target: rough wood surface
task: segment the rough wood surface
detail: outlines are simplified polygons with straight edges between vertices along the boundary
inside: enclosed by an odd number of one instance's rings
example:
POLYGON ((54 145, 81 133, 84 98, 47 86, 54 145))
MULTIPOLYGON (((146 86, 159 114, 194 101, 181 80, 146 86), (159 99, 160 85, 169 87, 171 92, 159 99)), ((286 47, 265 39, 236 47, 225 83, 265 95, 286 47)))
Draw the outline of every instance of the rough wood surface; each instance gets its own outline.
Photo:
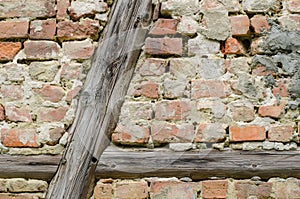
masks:
POLYGON ((88 198, 93 185, 94 175, 98 160, 110 141, 111 134, 115 127, 118 120, 120 110, 131 79, 134 71, 135 66, 145 39, 151 19, 152 4, 151 0, 119 0, 114 2, 111 15, 102 37, 99 41, 99 46, 95 53, 91 67, 80 95, 75 120, 70 130, 71 138, 69 141, 65 152, 60 162, 58 170, 51 182, 49 188, 46 198, 51 199, 67 199, 88 198))
MULTIPOLYGON (((102 155, 97 167, 96 174, 96 178, 118 178, 122 179, 148 177, 181 177, 188 176, 195 180, 206 179, 210 177, 250 178, 254 176, 259 176, 264 179, 272 177, 280 177, 284 178, 291 177, 295 177, 300 178, 300 150, 280 152, 276 151, 255 151, 251 152, 243 151, 216 151, 188 152, 152 151, 127 151, 109 147, 102 155)), ((15 177, 33 178, 49 180, 54 174, 61 156, 16 156, 0 155, 0 178, 15 177)))

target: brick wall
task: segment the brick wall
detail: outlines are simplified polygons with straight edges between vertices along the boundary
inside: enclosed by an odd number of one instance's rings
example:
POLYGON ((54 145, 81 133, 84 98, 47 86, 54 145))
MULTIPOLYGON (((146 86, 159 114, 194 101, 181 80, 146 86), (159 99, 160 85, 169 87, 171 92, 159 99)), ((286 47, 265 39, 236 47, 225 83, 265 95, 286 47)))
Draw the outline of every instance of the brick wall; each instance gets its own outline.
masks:
MULTIPOLYGON (((299 144, 300 64, 299 48, 300 40, 300 4, 298 0, 179 0, 161 0, 154 8, 154 20, 141 55, 124 104, 122 108, 119 123, 112 137, 113 144, 134 148, 156 148, 167 147, 174 151, 199 150, 206 148, 222 150, 296 150, 299 144)), ((0 9, 0 154, 26 155, 43 154, 60 154, 64 149, 68 135, 67 130, 73 122, 76 105, 76 98, 84 82, 97 41, 106 23, 112 1, 56 0, 23 1, 11 0, 2 0, 0 9)), ((106 179, 98 181, 94 194, 95 198, 199 198, 300 198, 299 180, 291 178, 287 179, 272 178, 265 182, 255 178, 246 180, 228 179, 210 181, 192 182, 188 179, 160 179, 156 178, 129 180, 106 179)), ((46 182, 21 179, 0 179, 0 198, 43 198, 47 187, 46 182), (13 183, 20 184, 21 189, 14 188, 13 183)))

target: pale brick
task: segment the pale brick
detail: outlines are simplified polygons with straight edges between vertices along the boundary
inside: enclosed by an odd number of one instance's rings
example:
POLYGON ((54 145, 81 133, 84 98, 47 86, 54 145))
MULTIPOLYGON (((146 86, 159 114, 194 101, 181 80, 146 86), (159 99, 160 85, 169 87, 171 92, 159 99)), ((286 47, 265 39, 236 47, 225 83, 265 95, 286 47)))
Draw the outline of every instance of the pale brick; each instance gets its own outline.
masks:
POLYGON ((243 0, 242 3, 243 8, 246 12, 251 13, 265 13, 272 10, 272 11, 276 11, 276 12, 280 10, 280 2, 277 0, 263 0, 265 1, 257 0, 243 0))
POLYGON ((28 20, 20 20, 16 21, 0 21, 0 39, 15 38, 26 38, 28 35, 29 24, 28 20))
POLYGON ((37 20, 31 21, 30 28, 30 33, 29 37, 32 39, 48 39, 52 40, 55 38, 56 30, 56 20, 54 19, 48 19, 46 20, 37 20))
POLYGON ((192 36, 196 34, 199 28, 199 24, 198 23, 193 17, 189 16, 182 16, 180 23, 179 23, 177 28, 178 32, 179 32, 186 35, 190 35, 192 36))
POLYGON ((33 121, 30 113, 30 110, 25 107, 18 108, 14 106, 6 106, 5 109, 6 119, 13 122, 31 122, 33 121))
POLYGON ((178 121, 183 120, 188 116, 192 106, 189 102, 176 100, 177 101, 161 101, 156 103, 155 106, 154 113, 155 111, 155 119, 160 120, 169 120, 178 121))
POLYGON ((83 41, 65 42, 63 44, 63 50, 64 56, 65 56, 71 59, 90 59, 94 52, 94 47, 91 41, 89 40, 85 40, 83 41))
POLYGON ((25 77, 24 78, 25 73, 25 69, 26 65, 11 63, 9 63, 5 65, 4 66, 6 73, 7 76, 7 80, 15 82, 19 82, 24 81, 25 77))
POLYGON ((22 86, 20 85, 2 85, 0 89, 0 93, 5 100, 18 100, 22 99, 24 95, 24 91, 22 86))
POLYGON ((229 96, 229 89, 227 84, 226 83, 226 82, 218 80, 194 80, 192 81, 191 98, 194 99, 203 98, 214 97, 218 97, 223 98, 229 96))
POLYGON ((240 101, 235 101, 229 104, 229 107, 231 114, 233 120, 239 122, 239 121, 248 122, 253 121, 255 118, 255 113, 254 106, 250 103, 252 102, 246 101, 242 101, 238 100, 240 101))
POLYGON ((153 58, 147 58, 144 63, 138 70, 139 74, 142 76, 160 76, 164 74, 166 70, 167 65, 167 61, 165 59, 153 58))
POLYGON ((59 102, 64 97, 65 93, 63 88, 57 86, 45 85, 40 89, 34 89, 34 90, 42 99, 53 102, 59 102))
POLYGON ((15 193, 30 192, 42 192, 47 191, 48 186, 47 182, 40 180, 27 180, 19 178, 15 179, 12 179, 8 180, 8 190, 11 192, 15 193))
POLYGON ((287 0, 287 7, 290 12, 295 13, 300 13, 300 4, 299 0, 287 0))
POLYGON ((38 111, 37 116, 37 120, 40 122, 58 122, 64 119, 65 116, 68 109, 64 107, 60 107, 58 108, 43 108, 38 111))
POLYGON ((162 2, 161 7, 161 14, 164 16, 171 16, 169 15, 176 16, 182 16, 184 15, 189 16, 194 14, 198 12, 196 11, 199 11, 199 1, 197 0, 180 0, 182 1, 174 0, 170 0, 168 1, 162 2))
POLYGON ((67 12, 68 8, 70 5, 70 1, 68 0, 57 0, 57 12, 56 17, 58 20, 62 20, 67 18, 68 17, 68 13, 67 12))
POLYGON ((39 199, 40 197, 36 194, 31 194, 27 193, 21 194, 3 193, 0 193, 0 198, 3 199, 39 199))
POLYGON ((111 184, 99 183, 97 183, 94 189, 94 198, 97 199, 109 199, 113 198, 113 195, 112 190, 113 192, 112 186, 111 184))
POLYGON ((194 141, 197 142, 220 142, 225 140, 226 136, 226 132, 225 128, 228 126, 218 123, 202 123, 198 125, 197 129, 197 133, 194 141))
POLYGON ((239 15, 235 16, 231 16, 230 19, 232 35, 235 36, 245 36, 249 34, 250 23, 249 19, 247 15, 239 15))
POLYGON ((115 192, 116 198, 121 199, 130 199, 128 198, 134 199, 138 199, 147 198, 148 196, 148 185, 146 181, 142 180, 140 181, 125 181, 117 182, 116 185, 115 192))
POLYGON ((71 18, 75 19, 76 20, 83 17, 88 16, 94 15, 97 13, 102 13, 107 11, 108 10, 108 6, 106 2, 102 2, 97 0, 87 1, 82 0, 78 0, 76 1, 72 1, 69 9, 71 18))
POLYGON ((49 130, 49 136, 50 140, 48 141, 47 142, 48 145, 53 146, 59 143, 60 138, 62 137, 65 132, 65 129, 60 127, 55 127, 57 128, 53 128, 49 130))
POLYGON ((286 125, 279 125, 270 127, 269 131, 268 132, 268 137, 269 141, 282 142, 288 142, 292 140, 293 139, 293 135, 294 131, 292 126, 286 125))
POLYGON ((237 193, 237 198, 248 198, 252 196, 252 197, 263 198, 270 198, 272 189, 272 183, 268 182, 254 183, 256 182, 245 180, 241 180, 239 181, 235 181, 234 183, 234 187, 237 193))
POLYGON ((241 7, 239 3, 239 0, 202 0, 200 6, 201 10, 205 11, 206 10, 223 10, 225 9, 229 12, 236 12, 240 11, 241 7))
POLYGON ((32 79, 46 82, 50 82, 53 81, 58 71, 59 63, 56 61, 47 61, 43 62, 31 62, 29 66, 29 72, 30 76, 32 79))
POLYGON ((216 41, 207 39, 207 38, 200 34, 197 37, 188 41, 188 52, 189 56, 200 55, 215 54, 219 53, 220 49, 220 43, 216 41))

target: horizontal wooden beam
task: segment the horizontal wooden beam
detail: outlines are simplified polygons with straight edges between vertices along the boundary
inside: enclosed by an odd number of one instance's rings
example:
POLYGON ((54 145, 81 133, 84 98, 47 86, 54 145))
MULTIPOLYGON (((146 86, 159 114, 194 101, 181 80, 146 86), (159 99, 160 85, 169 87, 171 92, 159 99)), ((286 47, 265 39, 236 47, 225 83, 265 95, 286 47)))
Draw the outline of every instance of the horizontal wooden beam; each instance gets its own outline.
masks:
MULTIPOLYGON (((226 151, 206 150, 199 152, 190 152, 152 151, 128 151, 110 147, 105 151, 100 160, 96 172, 96 178, 119 178, 124 179, 148 177, 189 177, 195 180, 206 179, 212 177, 237 178, 250 178, 254 176, 259 176, 263 179, 267 179, 271 177, 280 177, 284 178, 291 177, 295 177, 300 178, 300 150, 279 152, 275 151, 255 151, 251 152, 243 151, 226 151)), ((50 180, 57 168, 61 156, 48 156, 44 155, 34 156, 18 156, 0 155, 0 178, 13 178, 17 177, 50 180)))

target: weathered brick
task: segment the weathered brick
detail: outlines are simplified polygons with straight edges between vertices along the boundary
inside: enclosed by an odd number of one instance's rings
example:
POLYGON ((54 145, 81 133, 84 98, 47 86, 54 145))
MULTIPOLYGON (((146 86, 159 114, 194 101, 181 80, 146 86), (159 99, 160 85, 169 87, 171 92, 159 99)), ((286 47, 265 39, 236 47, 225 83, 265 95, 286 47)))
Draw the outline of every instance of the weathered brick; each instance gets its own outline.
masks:
POLYGON ((39 147, 39 143, 37 142, 37 138, 36 131, 33 129, 19 129, 15 128, 13 129, 2 129, 1 132, 1 141, 4 146, 9 147, 39 147))
POLYGON ((72 100, 77 97, 81 90, 82 86, 76 86, 76 87, 68 92, 66 97, 66 101, 70 103, 71 103, 72 100))
POLYGON ((216 54, 219 53, 220 49, 220 43, 216 41, 207 39, 206 37, 200 34, 196 37, 196 38, 188 40, 188 52, 189 56, 198 55, 216 54))
POLYGON ((166 70, 167 62, 165 59, 153 58, 149 58, 145 60, 144 64, 140 67, 138 71, 141 76, 160 76, 164 74, 166 70))
POLYGON ((197 142, 220 142, 225 140, 226 136, 226 131, 225 129, 226 127, 227 126, 219 123, 202 123, 198 125, 197 129, 197 133, 194 141, 197 142))
POLYGON ((151 82, 147 82, 143 84, 138 86, 135 91, 134 94, 135 97, 144 96, 148 98, 155 99, 157 99, 159 97, 158 92, 159 85, 157 83, 151 82))
POLYGON ((28 32, 29 24, 28 20, 21 20, 15 21, 15 20, 13 21, 0 21, 0 39, 13 38, 25 38, 28 36, 28 32))
POLYGON ((151 133, 154 145, 155 144, 156 144, 179 142, 183 143, 188 142, 192 142, 194 138, 195 134, 194 130, 194 126, 190 124, 186 124, 176 125, 171 123, 165 122, 153 122, 151 126, 151 133))
MULTIPOLYGON (((69 63, 63 63, 62 65, 61 78, 68 80, 73 80, 75 79, 80 80, 84 78, 85 77, 83 73, 83 65, 80 63, 76 63, 73 62, 69 63)), ((80 53, 78 53, 78 56, 80 56, 80 53)), ((71 45, 69 48, 71 49, 71 45)), ((71 54, 70 56, 72 56, 71 54)))
POLYGON ((235 36, 245 36, 249 34, 250 23, 249 19, 247 15, 240 15, 236 16, 231 16, 230 19, 232 35, 235 36))
POLYGON ((199 28, 199 24, 193 17, 189 16, 182 16, 180 23, 178 24, 177 31, 180 33, 187 35, 192 36, 196 34, 199 28))
POLYGON ((272 89, 272 92, 274 96, 277 96, 278 95, 282 97, 287 97, 289 96, 289 92, 287 86, 288 88, 288 81, 286 80, 282 80, 282 79, 278 81, 277 80, 278 85, 272 89))
POLYGON ((68 17, 68 13, 67 12, 68 8, 70 5, 70 1, 68 0, 57 0, 57 12, 56 17, 58 20, 62 20, 67 18, 68 17))
POLYGON ((25 77, 24 78, 25 73, 25 69, 26 65, 19 64, 13 63, 9 63, 5 65, 4 64, 5 71, 6 69, 7 80, 15 82, 19 82, 24 81, 25 77))
POLYGON ((254 31, 254 33, 259 34, 261 34, 263 32, 268 31, 269 27, 269 24, 267 20, 267 17, 262 15, 254 15, 256 16, 252 17, 250 21, 251 21, 251 25, 254 31))
POLYGON ((124 102, 124 103, 122 107, 120 117, 120 121, 125 121, 129 118, 132 120, 151 120, 153 116, 153 112, 152 103, 146 102, 124 102))
POLYGON ((98 21, 89 19, 85 19, 78 22, 74 22, 69 20, 65 21, 58 22, 57 27, 57 37, 61 40, 70 40, 90 38, 97 39, 100 26, 98 21))
POLYGON ((60 127, 55 127, 57 128, 53 128, 49 130, 49 136, 50 140, 48 141, 47 142, 48 145, 53 146, 59 143, 60 138, 62 137, 65 132, 65 129, 60 127))
POLYGON ((30 112, 31 111, 24 107, 18 108, 14 106, 6 106, 5 109, 6 119, 13 122, 32 122, 32 118, 30 112))
POLYGON ((59 55, 60 48, 58 44, 56 42, 50 41, 28 41, 24 42, 24 52, 26 56, 27 59, 35 59, 39 60, 48 59, 58 59, 59 55))
POLYGON ((287 7, 290 12, 300 13, 300 4, 299 0, 287 0, 287 7))
POLYGON ((259 116, 264 117, 280 118, 280 117, 283 113, 284 112, 285 102, 281 102, 280 104, 266 105, 260 106, 258 110, 258 112, 259 116))
POLYGON ((207 180, 202 182, 202 197, 205 199, 211 199, 215 198, 222 199, 224 198, 225 199, 227 195, 228 181, 226 180, 207 180))
POLYGON ((57 122, 62 121, 65 116, 68 109, 64 107, 60 107, 58 108, 43 108, 38 111, 37 116, 37 120, 40 122, 57 122))
POLYGON ((227 108, 225 104, 220 100, 222 99, 204 98, 206 99, 201 99, 197 100, 197 110, 203 111, 207 112, 208 111, 213 114, 214 117, 219 119, 223 117, 225 115, 227 108))
POLYGON ((58 71, 59 63, 56 61, 47 61, 43 62, 31 62, 29 66, 29 74, 32 79, 35 80, 46 82, 50 82, 53 81, 58 71))
POLYGON ((175 99, 188 96, 189 98, 189 92, 186 88, 188 85, 188 81, 184 79, 171 79, 167 78, 169 79, 165 79, 163 83, 163 97, 167 99, 175 99))
POLYGON ((7 192, 8 190, 7 183, 7 179, 0 179, 0 192, 7 192))
POLYGON ((65 94, 64 89, 58 86, 45 85, 40 89, 34 89, 34 90, 39 96, 45 100, 53 102, 58 102, 62 99, 65 94))
POLYGON ((280 23, 280 25, 286 29, 293 30, 300 30, 300 15, 298 14, 292 14, 288 15, 285 15, 281 17, 278 18, 278 20, 280 23))
POLYGON ((148 37, 145 42, 145 52, 151 55, 174 55, 181 56, 183 52, 182 47, 183 49, 182 38, 171 38, 167 37, 161 38, 152 38, 148 37))
POLYGON ((29 37, 32 39, 48 39, 52 40, 55 38, 56 30, 56 20, 54 19, 48 19, 46 20, 37 20, 31 21, 30 26, 30 32, 29 37))
POLYGON ((272 191, 274 195, 273 196, 274 198, 283 199, 293 199, 300 198, 300 180, 295 178, 289 178, 285 180, 278 178, 273 178, 268 181, 273 184, 273 188, 272 191))
POLYGON ((192 108, 190 103, 186 101, 181 101, 177 100, 175 101, 161 101, 156 103, 155 106, 154 113, 155 111, 155 119, 160 120, 173 120, 177 121, 184 120, 188 115, 191 109, 192 108))
POLYGON ((294 131, 292 126, 286 125, 279 125, 270 127, 269 131, 268 132, 268 137, 269 141, 283 142, 287 142, 291 141, 293 137, 293 133, 294 131))
POLYGON ((267 76, 272 74, 272 71, 268 70, 265 66, 258 66, 252 70, 252 74, 256 76, 267 76))
POLYGON ((237 198, 240 199, 246 199, 252 196, 252 197, 263 198, 269 198, 271 194, 272 188, 272 183, 266 182, 262 182, 258 184, 254 183, 256 182, 246 180, 242 180, 240 181, 235 181, 234 184, 235 189, 237 192, 237 198))
POLYGON ((263 1, 259 0, 243 0, 242 2, 243 10, 249 13, 265 13, 269 11, 277 12, 280 11, 280 2, 277 0, 267 0, 263 1))
POLYGON ((118 124, 118 125, 114 132, 112 136, 112 140, 114 143, 118 143, 128 145, 133 145, 144 144, 148 142, 150 134, 149 129, 147 126, 143 126, 130 123, 129 123, 122 125, 123 124, 118 124))
POLYGON ((8 190, 11 192, 15 193, 30 192, 43 192, 47 190, 48 186, 47 182, 40 180, 32 180, 34 179, 26 180, 21 178, 18 178, 14 179, 9 179, 8 182, 8 190))
POLYGON ((24 91, 22 86, 20 85, 2 85, 0 89, 0 93, 4 98, 6 100, 18 100, 22 99, 24 95, 24 91))
POLYGON ((69 9, 71 18, 75 19, 76 20, 86 16, 96 15, 94 14, 98 13, 102 13, 107 11, 108 10, 108 6, 106 2, 96 1, 86 1, 78 0, 76 1, 72 1, 69 9))
POLYGON ((249 122, 254 120, 255 118, 255 113, 254 106, 250 103, 252 102, 246 101, 236 101, 229 104, 229 108, 231 113, 232 118, 234 121, 238 121, 249 122))
POLYGON ((16 55, 21 49, 22 45, 21 42, 0 42, 0 61, 7 60, 13 60, 13 59, 16 55))
POLYGON ((233 54, 242 55, 246 53, 246 50, 244 46, 242 45, 244 44, 235 38, 231 37, 229 38, 225 41, 225 44, 222 50, 224 54, 233 54))
POLYGON ((265 140, 266 138, 266 131, 264 127, 258 126, 244 126, 246 127, 231 126, 229 129, 230 137, 230 141, 258 141, 265 140))
POLYGON ((162 2, 161 5, 161 14, 164 16, 182 16, 184 15, 189 16, 195 14, 199 9, 199 1, 197 0, 183 0, 179 1, 175 0, 168 0, 170 1, 162 2))
POLYGON ((33 18, 40 17, 50 17, 55 16, 56 13, 55 8, 55 0, 38 0, 40 1, 32 0, 25 0, 21 1, 17 0, 3 0, 1 1, 0 14, 0 18, 4 18, 25 17, 33 18))
POLYGON ((227 12, 238 12, 241 8, 240 3, 239 5, 239 0, 202 0, 200 6, 202 11, 203 10, 217 10, 215 9, 223 10, 225 9, 229 11, 227 12))
POLYGON ((223 98, 229 96, 229 89, 226 83, 227 82, 216 80, 194 80, 192 81, 191 98, 194 99, 212 97, 218 97, 223 98))
POLYGON ((0 193, 0 198, 3 199, 39 199, 39 196, 37 194, 33 194, 27 193, 21 194, 5 193, 0 193))
POLYGON ((95 49, 92 42, 89 40, 85 40, 83 41, 65 42, 64 42, 62 46, 63 48, 64 57, 65 56, 71 59, 89 59, 93 54, 95 49))
POLYGON ((197 183, 191 182, 183 182, 172 180, 161 180, 157 179, 159 180, 154 180, 151 182, 150 191, 150 195, 151 199, 155 199, 166 198, 164 199, 171 198, 182 198, 189 199, 196 198, 198 189, 197 187, 197 183))
POLYGON ((94 198, 97 199, 109 199, 113 198, 113 191, 112 186, 111 184, 101 183, 97 183, 94 189, 94 198))
POLYGON ((178 26, 179 21, 175 19, 163 19, 161 18, 156 21, 153 28, 151 29, 150 34, 155 35, 163 35, 172 34, 176 34, 177 24, 178 26))
POLYGON ((259 37, 260 38, 253 39, 251 43, 250 50, 251 48, 251 54, 253 55, 257 54, 261 54, 264 53, 264 48, 262 47, 264 43, 264 42, 263 38, 259 37))
POLYGON ((137 198, 147 198, 148 196, 148 185, 146 181, 142 180, 140 181, 124 181, 118 182, 116 183, 115 194, 116 198, 122 199, 137 198))
POLYGON ((235 74, 237 76, 239 76, 241 72, 249 73, 250 71, 250 61, 252 60, 246 57, 238 57, 240 58, 227 59, 225 62, 225 66, 228 72, 235 74))
POLYGON ((0 121, 6 120, 5 119, 5 109, 3 105, 1 103, 0 106, 0 121))

